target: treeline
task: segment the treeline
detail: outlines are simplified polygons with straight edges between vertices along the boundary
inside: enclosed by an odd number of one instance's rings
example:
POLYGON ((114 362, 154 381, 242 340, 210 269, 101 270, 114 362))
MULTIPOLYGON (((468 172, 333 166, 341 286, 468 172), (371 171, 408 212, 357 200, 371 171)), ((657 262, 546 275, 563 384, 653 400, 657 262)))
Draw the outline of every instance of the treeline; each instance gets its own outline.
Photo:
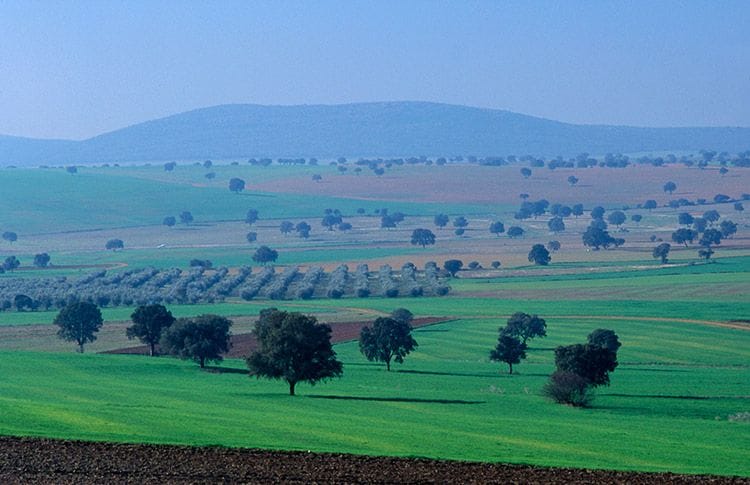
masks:
POLYGON ((428 263, 422 272, 411 263, 407 263, 399 272, 386 265, 372 274, 366 264, 359 265, 353 274, 347 266, 341 265, 328 274, 322 267, 312 267, 303 273, 298 266, 289 266, 278 272, 274 266, 264 266, 256 271, 246 265, 233 272, 225 267, 210 269, 205 266, 196 266, 188 270, 147 268, 113 272, 101 270, 77 279, 64 277, 46 278, 0 278, 0 310, 6 311, 14 309, 20 311, 59 309, 73 302, 89 302, 101 307, 110 307, 155 304, 183 304, 214 303, 233 297, 249 300, 258 298, 276 300, 381 296, 385 297, 447 295, 450 289, 434 263, 428 263))

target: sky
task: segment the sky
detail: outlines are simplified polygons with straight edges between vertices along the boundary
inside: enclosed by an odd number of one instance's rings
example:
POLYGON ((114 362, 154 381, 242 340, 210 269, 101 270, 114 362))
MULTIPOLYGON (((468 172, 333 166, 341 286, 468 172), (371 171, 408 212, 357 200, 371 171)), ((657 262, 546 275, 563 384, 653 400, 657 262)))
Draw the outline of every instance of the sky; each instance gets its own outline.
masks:
POLYGON ((44 138, 83 139, 133 124, 197 108, 228 103, 279 104, 332 104, 377 101, 420 100, 508 110, 572 123, 647 126, 750 126, 750 1, 695 0, 563 1, 385 1, 234 1, 0 0, 0 134, 44 138))

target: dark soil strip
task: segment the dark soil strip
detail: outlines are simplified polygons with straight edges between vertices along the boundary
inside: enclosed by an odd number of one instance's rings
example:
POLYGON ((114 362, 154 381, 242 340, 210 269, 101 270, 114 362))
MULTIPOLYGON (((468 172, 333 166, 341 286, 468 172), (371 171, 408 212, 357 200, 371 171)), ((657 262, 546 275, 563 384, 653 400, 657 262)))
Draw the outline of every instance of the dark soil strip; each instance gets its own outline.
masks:
MULTIPOLYGON (((362 328, 367 325, 371 325, 372 321, 353 321, 349 322, 336 322, 328 323, 332 330, 331 339, 333 343, 338 343, 358 339, 362 328)), ((257 343, 253 334, 239 334, 231 336, 231 342, 232 346, 229 352, 224 356, 227 358, 245 358, 253 351, 257 348, 257 343)), ((149 347, 144 345, 113 350, 103 353, 119 354, 148 355, 149 347)), ((448 321, 450 319, 433 317, 425 317, 423 318, 415 318, 412 322, 412 327, 416 328, 443 322, 448 321)))
POLYGON ((300 452, 282 452, 231 448, 99 443, 28 438, 0 437, 0 484, 128 483, 139 484, 235 483, 540 483, 561 484, 578 483, 593 484, 612 483, 633 484, 650 483, 697 484, 750 483, 744 478, 639 473, 598 470, 542 468, 518 465, 493 464, 300 452))

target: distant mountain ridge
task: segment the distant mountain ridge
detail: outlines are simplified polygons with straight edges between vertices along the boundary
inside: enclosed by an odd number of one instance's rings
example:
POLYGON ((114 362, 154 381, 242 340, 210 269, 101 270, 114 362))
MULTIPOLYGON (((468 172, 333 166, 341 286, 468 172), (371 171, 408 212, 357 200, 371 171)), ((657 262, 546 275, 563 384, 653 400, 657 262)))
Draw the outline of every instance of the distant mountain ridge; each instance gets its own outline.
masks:
POLYGON ((0 165, 26 165, 216 159, 262 157, 370 157, 475 155, 486 156, 525 155, 570 157, 582 152, 596 154, 659 151, 697 151, 701 149, 735 152, 750 149, 750 128, 731 127, 658 128, 598 125, 576 125, 506 111, 426 102, 384 102, 335 105, 270 106, 243 104, 223 105, 199 109, 141 123, 81 141, 47 140, 0 136, 0 165))

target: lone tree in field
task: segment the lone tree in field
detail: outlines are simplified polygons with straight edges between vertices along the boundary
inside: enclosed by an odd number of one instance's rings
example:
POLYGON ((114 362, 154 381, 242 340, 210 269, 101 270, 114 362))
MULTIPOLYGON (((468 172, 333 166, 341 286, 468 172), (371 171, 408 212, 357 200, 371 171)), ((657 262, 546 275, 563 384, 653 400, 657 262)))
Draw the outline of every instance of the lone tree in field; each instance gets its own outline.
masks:
POLYGON ((518 226, 511 226, 507 231, 507 236, 511 238, 521 237, 525 233, 524 229, 518 226))
POLYGON ((12 244, 13 242, 17 241, 18 237, 16 233, 11 231, 7 231, 2 233, 2 238, 12 244))
POLYGON ((62 340, 76 342, 80 353, 84 353, 84 344, 95 341, 96 335, 103 323, 101 312, 97 306, 91 303, 85 302, 78 302, 69 304, 62 309, 55 318, 53 323, 59 327, 57 334, 62 340))
POLYGON ((409 321, 386 317, 378 317, 371 326, 365 326, 361 331, 359 342, 360 351, 370 361, 384 362, 388 371, 390 371, 391 360, 402 364, 405 356, 415 349, 418 345, 411 335, 411 326, 409 321))
POLYGON ((677 185, 674 182, 670 181, 666 183, 665 183, 663 187, 664 192, 668 192, 670 195, 677 189, 677 185))
POLYGON ((224 317, 211 314, 204 314, 193 318, 181 318, 165 330, 160 340, 160 347, 165 352, 185 360, 192 360, 200 364, 201 369, 205 367, 206 362, 219 362, 223 360, 222 354, 227 352, 230 347, 230 329, 232 322, 224 317))
POLYGON ((299 236, 305 239, 309 238, 310 232, 312 228, 311 227, 307 222, 303 221, 300 221, 295 227, 295 229, 299 236))
POLYGON ((254 331, 259 348, 248 357, 247 363, 251 376, 262 377, 278 380, 283 379, 288 383, 290 395, 294 396, 296 384, 300 382, 307 382, 314 385, 318 382, 343 375, 343 364, 336 359, 336 354, 332 347, 330 339, 332 329, 328 325, 318 323, 316 318, 298 313, 290 313, 272 308, 262 310, 254 331))
POLYGON ((658 207, 656 200, 650 199, 644 202, 642 206, 643 208, 648 210, 650 211, 658 207))
POLYGON ((176 218, 173 216, 168 216, 164 218, 162 224, 169 227, 173 227, 176 223, 176 218))
POLYGON ((424 249, 428 245, 435 245, 435 236, 433 232, 427 229, 419 228, 413 230, 411 237, 411 245, 421 245, 424 249))
POLYGON ((116 251, 124 248, 124 244, 122 240, 120 239, 111 239, 106 242, 105 247, 108 250, 116 251))
POLYGON ((275 262, 278 257, 278 251, 274 250, 269 247, 264 245, 265 246, 261 246, 257 249, 252 257, 253 261, 263 264, 270 262, 275 262))
POLYGON ((461 270, 463 266, 463 262, 459 260, 455 259, 446 260, 443 265, 444 269, 449 272, 452 277, 455 277, 456 273, 461 270))
POLYGON ((258 210, 254 209, 249 209, 247 212, 245 219, 245 223, 251 225, 257 222, 259 213, 258 214, 258 210))
POLYGON ((498 236, 499 238, 500 234, 501 234, 505 232, 505 227, 503 223, 499 221, 495 221, 490 224, 489 228, 489 232, 498 236))
POLYGON ((453 219, 453 226, 458 229, 465 229, 469 224, 468 220, 463 216, 459 216, 453 219))
POLYGON ((625 213, 621 211, 614 211, 609 214, 607 218, 608 222, 617 226, 621 226, 627 219, 625 213))
POLYGON ((572 175, 568 177, 567 180, 570 186, 574 186, 578 183, 579 179, 576 176, 572 175))
POLYGON ((450 217, 445 214, 440 214, 434 215, 434 223, 437 227, 441 228, 445 227, 448 223, 450 219, 448 218, 450 217))
POLYGON ((512 374, 513 370, 513 364, 519 364, 521 360, 526 357, 526 345, 516 337, 505 333, 501 329, 497 345, 490 353, 490 360, 495 361, 504 362, 509 365, 509 374, 512 374))
POLYGON ((246 234, 246 239, 248 243, 254 243, 257 239, 257 232, 256 232, 251 231, 246 234))
POLYGON ((35 267, 44 268, 48 267, 51 258, 46 252, 44 253, 40 253, 35 255, 34 257, 33 264, 35 267))
POLYGON ((527 179, 528 178, 532 175, 532 171, 528 167, 524 167, 520 169, 520 172, 523 177, 527 179))
POLYGON ((516 312, 506 321, 506 326, 500 329, 501 333, 504 333, 514 337, 518 337, 525 346, 527 340, 539 337, 546 337, 546 321, 537 315, 532 315, 522 312, 516 312))
POLYGON ((661 243, 653 249, 652 255, 654 259, 659 258, 661 259, 661 264, 667 264, 668 261, 668 257, 671 247, 670 243, 661 243))
POLYGON ((563 371, 572 372, 584 378, 592 387, 605 386, 610 384, 609 373, 615 370, 618 364, 616 353, 608 348, 596 344, 589 343, 585 344, 577 344, 557 347, 555 351, 555 361, 557 369, 563 371))
POLYGON ((159 343, 163 331, 168 328, 174 323, 175 319, 171 313, 163 305, 157 304, 141 305, 131 314, 131 319, 134 324, 126 329, 126 334, 129 339, 137 338, 143 343, 149 346, 150 356, 155 356, 155 347, 159 343))
POLYGON ((529 252, 528 257, 529 262, 532 262, 537 265, 548 265, 551 260, 550 254, 543 244, 534 244, 529 252))
POLYGON ((229 190, 235 193, 239 193, 245 189, 245 182, 243 179, 234 177, 230 179, 228 184, 229 190))
POLYGON ((185 224, 189 224, 194 221, 194 217, 190 211, 182 211, 179 215, 179 216, 181 223, 185 224))
POLYGON ((280 224, 279 229, 282 234, 287 234, 291 233, 294 229, 295 226, 293 222, 289 221, 282 221, 280 224))

